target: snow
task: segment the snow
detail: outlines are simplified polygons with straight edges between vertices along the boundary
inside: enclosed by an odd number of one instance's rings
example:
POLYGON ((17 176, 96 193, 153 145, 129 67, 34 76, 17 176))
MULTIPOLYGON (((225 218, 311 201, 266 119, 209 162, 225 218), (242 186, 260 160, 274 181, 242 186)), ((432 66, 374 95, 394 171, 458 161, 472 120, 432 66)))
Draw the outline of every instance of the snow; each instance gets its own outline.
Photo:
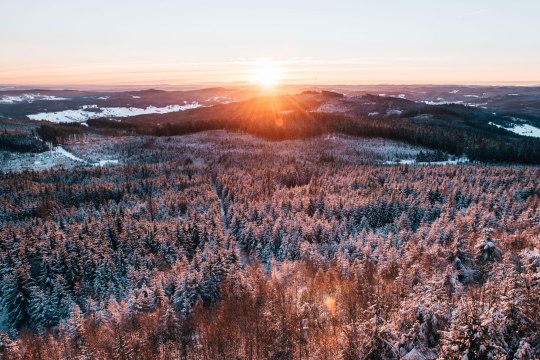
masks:
POLYGON ((526 249, 521 252, 521 255, 526 258, 529 259, 535 259, 539 258, 540 260, 540 251, 537 249, 533 248, 531 249, 526 249))
POLYGON ((520 96, 520 94, 507 94, 507 96, 520 96))
POLYGON ((370 116, 378 116, 379 114, 379 112, 371 112, 367 115, 370 116))
POLYGON ((477 95, 463 95, 463 97, 472 98, 478 98, 481 96, 477 95))
MULTIPOLYGON (((51 151, 66 157, 77 162, 80 162, 85 164, 89 164, 89 162, 77 156, 60 146, 57 146, 51 151)), ((93 166, 99 166, 101 167, 109 165, 117 165, 119 164, 119 160, 113 159, 109 160, 99 160, 98 162, 92 163, 90 164, 93 166)), ((36 161, 36 165, 38 165, 41 163, 38 161, 36 161)))
MULTIPOLYGON (((59 146, 52 150, 66 157, 75 161, 80 162, 87 164, 88 164, 88 162, 78 157, 63 148, 63 147, 59 146)), ((98 162, 90 164, 93 166, 97 166, 101 167, 109 165, 117 165, 119 164, 119 160, 113 159, 109 160, 99 160, 98 162)))
MULTIPOLYGON (((86 164, 89 164, 89 162, 78 157, 66 150, 62 147, 58 145, 53 151, 66 157, 72 160, 86 164)), ((119 164, 119 160, 115 159, 110 159, 108 160, 100 160, 94 163, 91 163, 91 165, 97 167, 97 166, 102 167, 109 165, 117 165, 119 164)))
POLYGON ((213 96, 213 97, 206 99, 205 102, 218 102, 224 104, 232 103, 233 102, 237 102, 241 100, 225 96, 213 96))
POLYGON ((56 152, 69 158, 76 161, 86 163, 86 161, 74 155, 63 148, 64 147, 58 146, 52 151, 56 151, 56 152))
POLYGON ((402 159, 404 160, 396 161, 385 161, 384 164, 389 165, 410 165, 415 164, 415 160, 413 159, 402 159))
POLYGON ((489 104, 487 103, 480 103, 476 104, 470 103, 465 103, 464 105, 472 107, 480 107, 486 109, 487 107, 485 106, 489 104))
POLYGON ((119 160, 101 160, 93 164, 93 166, 100 166, 102 167, 108 165, 115 165, 119 164, 119 160))
MULTIPOLYGON (((92 163, 90 164, 88 161, 84 160, 79 157, 74 155, 62 147, 58 146, 54 148, 53 152, 57 152, 56 153, 64 156, 72 160, 86 164, 89 164, 93 166, 101 166, 101 167, 109 165, 118 165, 120 162, 117 160, 99 160, 98 162, 92 163)), ((40 165, 40 161, 36 161, 36 165, 40 165)))
POLYGON ((404 356, 403 357, 402 359, 405 360, 426 360, 427 358, 420 352, 415 348, 414 348, 404 356))
MULTIPOLYGON (((513 127, 504 127, 500 125, 490 122, 489 121, 489 125, 495 126, 515 133, 519 135, 531 137, 540 138, 540 129, 529 124, 516 124, 515 123, 513 127)), ((515 121, 523 121, 523 120, 516 118, 511 118, 515 121)))
MULTIPOLYGON (((98 167, 113 166, 123 164, 124 160, 118 160, 122 155, 115 151, 110 142, 100 142, 99 139, 93 139, 88 143, 72 143, 68 145, 69 147, 60 146, 51 148, 50 150, 39 153, 15 153, 0 151, 0 171, 21 171, 28 170, 39 171, 57 168, 64 168, 68 169, 76 167, 86 167, 91 166, 98 167)), ((123 141, 116 139, 111 143, 117 144, 117 141, 123 141)))
POLYGON ((398 161, 385 161, 384 164, 387 165, 455 165, 465 163, 469 161, 467 157, 464 156, 462 157, 451 160, 440 161, 434 162, 417 162, 413 159, 405 159, 398 161))
POLYGON ((24 102, 31 103, 35 101, 54 101, 69 100, 71 99, 59 97, 47 95, 43 95, 39 94, 26 94, 10 96, 3 96, 0 100, 0 104, 11 104, 20 103, 24 102))
POLYGON ((387 116, 396 115, 400 115, 402 114, 402 110, 396 109, 390 109, 392 110, 388 110, 386 114, 387 116))
POLYGON ((134 99, 139 99, 142 97, 138 96, 135 96, 135 95, 131 97, 134 99))
POLYGON ((352 107, 346 104, 340 102, 336 103, 332 102, 328 102, 321 105, 314 111, 319 112, 345 112, 353 110, 352 107))
POLYGON ((456 94, 460 91, 458 90, 453 90, 448 93, 452 94, 456 94))
POLYGON ((438 98, 438 100, 439 101, 428 101, 430 100, 422 101, 422 103, 429 105, 438 105, 455 104, 463 104, 463 101, 451 101, 439 100, 439 99, 443 99, 442 98, 438 98))
POLYGON ((100 96, 102 97, 98 97, 97 99, 102 100, 106 100, 110 98, 110 96, 100 96))
POLYGON ((147 108, 123 107, 112 107, 98 108, 97 105, 86 105, 78 109, 66 110, 55 112, 43 112, 41 113, 28 115, 27 117, 32 120, 47 121, 59 123, 76 122, 84 122, 90 119, 109 117, 127 117, 146 114, 161 114, 180 111, 197 108, 203 106, 196 102, 185 104, 186 105, 171 105, 163 107, 148 106, 147 108), (88 109, 98 110, 100 111, 87 111, 88 109))
POLYGON ((517 125, 513 128, 510 130, 520 135, 525 136, 531 137, 540 138, 540 129, 528 124, 525 124, 521 125, 517 125))
POLYGON ((540 251, 535 248, 531 248, 533 249, 528 249, 524 250, 521 252, 521 256, 525 259, 528 264, 536 267, 540 267, 540 251))

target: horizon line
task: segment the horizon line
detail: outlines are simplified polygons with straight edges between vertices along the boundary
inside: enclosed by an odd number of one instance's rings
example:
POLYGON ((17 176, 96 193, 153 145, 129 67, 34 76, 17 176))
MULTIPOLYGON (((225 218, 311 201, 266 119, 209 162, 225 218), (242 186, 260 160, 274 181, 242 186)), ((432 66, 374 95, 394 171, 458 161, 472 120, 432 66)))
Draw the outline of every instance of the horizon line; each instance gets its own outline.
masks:
MULTIPOLYGON (((194 90, 199 89, 204 89, 216 87, 252 87, 257 88, 259 85, 244 81, 242 82, 211 82, 176 84, 165 83, 131 84, 91 84, 66 83, 52 84, 28 83, 26 84, 0 83, 0 91, 14 91, 37 90, 61 91, 72 90, 82 91, 87 90, 111 90, 115 89, 132 90, 164 90, 164 88, 182 88, 194 90)), ((286 83, 275 85, 276 89, 292 87, 359 87, 364 86, 368 87, 383 86, 458 86, 473 87, 477 86, 488 87, 501 87, 505 86, 514 87, 540 87, 540 80, 538 81, 494 81, 460 82, 387 82, 329 83, 316 84, 302 83, 297 84, 291 83, 286 83)))

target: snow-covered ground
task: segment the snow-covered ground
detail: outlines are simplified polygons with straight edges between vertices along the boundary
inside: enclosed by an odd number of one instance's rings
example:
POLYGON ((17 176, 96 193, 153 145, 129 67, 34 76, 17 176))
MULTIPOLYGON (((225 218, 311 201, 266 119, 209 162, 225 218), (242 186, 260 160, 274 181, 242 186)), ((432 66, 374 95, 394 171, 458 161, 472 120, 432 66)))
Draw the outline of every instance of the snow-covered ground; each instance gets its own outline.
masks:
MULTIPOLYGON (((500 125, 490 122, 489 125, 495 126, 515 133, 524 136, 539 138, 540 138, 540 129, 529 124, 516 124, 515 123, 513 127, 504 127, 500 125)), ((522 121, 521 119, 513 118, 513 120, 522 121)))
POLYGON ((54 149, 54 150, 62 155, 67 157, 71 159, 76 161, 85 163, 86 161, 74 155, 63 148, 64 147, 59 146, 54 149))
MULTIPOLYGON (((57 146, 48 151, 41 153, 18 153, 0 152, 0 171, 48 170, 54 168, 70 168, 82 166, 108 166, 121 164, 118 159, 103 159, 95 161, 92 159, 86 160, 72 153, 61 146, 57 146)), ((111 157, 112 154, 100 154, 96 156, 111 157)))
POLYGON ((47 121, 59 123, 76 122, 84 122, 90 119, 113 117, 126 117, 147 114, 161 114, 186 110, 201 107, 202 105, 197 102, 187 103, 183 105, 171 105, 163 107, 148 106, 147 108, 125 107, 110 107, 100 108, 95 105, 87 106, 83 106, 79 109, 66 110, 55 112, 43 112, 41 113, 28 115, 27 117, 32 120, 47 121))
POLYGON ((67 98, 57 97, 55 96, 43 95, 39 94, 33 94, 11 95, 7 95, 0 97, 0 104, 12 104, 25 102, 27 103, 31 103, 35 101, 53 101, 70 100, 67 98))
POLYGON ((108 165, 117 165, 119 164, 119 160, 115 160, 117 159, 113 160, 101 160, 96 163, 93 164, 93 166, 100 166, 102 167, 108 165))
POLYGON ((401 115, 403 111, 398 109, 391 109, 387 111, 386 115, 389 116, 394 116, 398 115, 397 116, 401 115))
POLYGON ((350 111, 351 111, 355 108, 349 104, 341 102, 342 101, 334 102, 329 101, 329 102, 324 103, 318 107, 315 111, 316 112, 330 112, 328 113, 337 112, 344 113, 350 111))
POLYGON ((528 124, 525 124, 521 125, 517 125, 513 128, 510 130, 520 135, 532 137, 540 138, 540 129, 528 124))
POLYGON ((388 161, 384 162, 384 164, 389 165, 451 165, 464 164, 469 162, 468 158, 464 156, 465 157, 462 157, 450 160, 433 162, 417 162, 413 159, 405 159, 398 161, 388 161))
POLYGON ((206 99, 205 102, 217 102, 222 104, 226 104, 241 101, 238 99, 225 96, 213 96, 213 97, 206 99))

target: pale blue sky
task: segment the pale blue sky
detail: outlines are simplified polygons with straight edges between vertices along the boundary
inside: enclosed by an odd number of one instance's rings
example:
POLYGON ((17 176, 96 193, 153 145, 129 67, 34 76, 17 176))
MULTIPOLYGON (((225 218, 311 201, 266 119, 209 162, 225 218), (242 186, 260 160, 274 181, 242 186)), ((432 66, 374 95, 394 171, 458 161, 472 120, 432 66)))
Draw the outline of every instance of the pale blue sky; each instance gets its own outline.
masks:
POLYGON ((93 1, 41 0, 0 0, 0 83, 51 84, 150 84, 154 83, 191 84, 249 81, 251 69, 264 59, 281 68, 283 83, 311 83, 316 76, 318 83, 469 83, 525 81, 540 82, 540 0, 481 0, 429 1, 425 0, 331 1, 247 1, 97 0, 93 1))

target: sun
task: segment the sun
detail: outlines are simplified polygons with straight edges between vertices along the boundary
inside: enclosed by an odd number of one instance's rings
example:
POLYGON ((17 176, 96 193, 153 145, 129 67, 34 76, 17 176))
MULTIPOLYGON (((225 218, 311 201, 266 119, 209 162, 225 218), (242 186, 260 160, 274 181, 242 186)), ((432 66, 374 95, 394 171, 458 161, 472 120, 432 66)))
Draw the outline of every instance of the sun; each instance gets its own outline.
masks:
POLYGON ((278 65, 274 63, 270 62, 262 62, 255 65, 252 72, 252 82, 264 88, 273 88, 278 84, 282 77, 282 71, 278 65))

